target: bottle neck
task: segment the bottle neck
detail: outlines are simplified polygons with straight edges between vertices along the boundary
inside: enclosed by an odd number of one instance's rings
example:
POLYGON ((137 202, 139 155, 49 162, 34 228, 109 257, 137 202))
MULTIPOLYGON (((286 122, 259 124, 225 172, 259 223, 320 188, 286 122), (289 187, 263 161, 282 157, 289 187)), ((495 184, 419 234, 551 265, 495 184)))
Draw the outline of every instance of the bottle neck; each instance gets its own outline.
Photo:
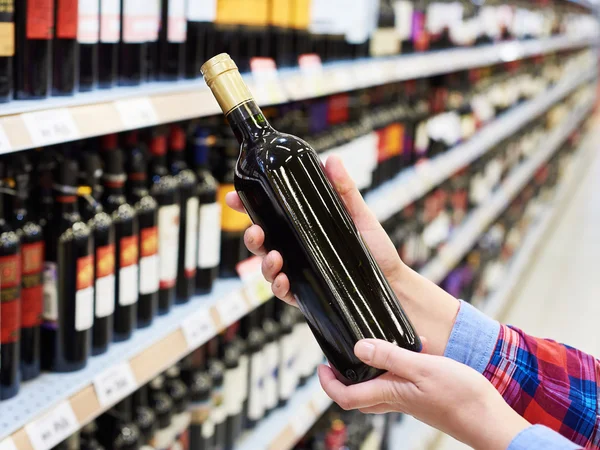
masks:
POLYGON ((249 100, 232 109, 227 116, 230 125, 239 143, 246 141, 254 142, 262 138, 262 137, 275 131, 271 126, 254 100, 249 100))

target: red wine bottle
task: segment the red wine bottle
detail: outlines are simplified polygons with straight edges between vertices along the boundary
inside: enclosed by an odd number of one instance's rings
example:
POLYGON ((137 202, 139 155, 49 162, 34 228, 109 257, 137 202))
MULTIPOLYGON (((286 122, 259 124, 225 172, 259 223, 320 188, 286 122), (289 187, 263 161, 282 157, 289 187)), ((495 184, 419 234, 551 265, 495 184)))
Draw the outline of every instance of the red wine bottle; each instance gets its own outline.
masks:
POLYGON ((220 259, 221 221, 221 206, 217 201, 217 182, 208 168, 210 149, 216 143, 216 137, 209 127, 197 127, 194 138, 194 164, 197 181, 196 194, 199 200, 198 231, 197 244, 198 248, 196 278, 196 294, 206 294, 212 290, 213 283, 217 276, 220 259))
POLYGON ((316 152, 304 141, 296 137, 277 132, 271 127, 254 101, 229 55, 219 55, 203 65, 203 74, 225 113, 240 144, 240 157, 235 168, 235 187, 253 222, 259 224, 265 231, 267 248, 280 250, 287 265, 286 272, 290 278, 292 290, 297 296, 300 307, 326 356, 340 379, 347 383, 357 383, 379 376, 382 372, 363 363, 354 355, 354 346, 358 340, 369 337, 383 339, 414 351, 421 351, 420 340, 389 284, 363 240, 343 203, 326 176, 316 152))
POLYGON ((55 211, 44 232, 46 243, 46 260, 44 270, 44 320, 41 331, 41 361, 43 369, 58 372, 74 371, 85 367, 91 350, 91 330, 94 319, 93 302, 94 298, 93 241, 91 229, 82 221, 78 208, 76 193, 78 166, 77 162, 69 158, 60 156, 54 174, 55 211))
MULTIPOLYGON (((20 252, 20 243, 18 235, 10 225, 4 211, 4 193, 0 192, 0 288, 1 292, 0 307, 0 399, 9 399, 18 393, 20 382, 20 335, 21 313, 21 279, 20 252)), ((4 177, 4 166, 0 162, 0 177, 4 177)), ((2 182, 2 189, 6 188, 6 183, 2 182)))
POLYGON ((145 81, 154 81, 158 79, 159 69, 159 32, 161 28, 161 0, 153 0, 149 2, 144 2, 144 11, 146 23, 146 48, 145 61, 146 63, 144 77, 145 81))
POLYGON ((165 135, 157 134, 151 137, 150 150, 152 157, 150 170, 151 182, 151 194, 156 200, 159 206, 158 213, 158 243, 160 267, 159 274, 159 314, 168 313, 174 303, 176 294, 175 290, 177 275, 177 267, 179 248, 179 226, 180 216, 179 185, 177 180, 169 174, 166 164, 166 150, 167 144, 165 135))
POLYGON ((207 343, 208 368, 208 372, 212 380, 213 389, 212 392, 212 402, 214 407, 211 413, 211 418, 214 425, 214 434, 212 444, 212 448, 221 450, 225 450, 226 436, 226 411, 224 401, 224 384, 225 366, 219 358, 219 337, 215 337, 207 343))
POLYGON ((103 145, 104 170, 103 179, 104 184, 103 203, 107 213, 112 216, 115 230, 115 245, 116 252, 115 263, 115 300, 114 323, 114 341, 128 340, 137 326, 137 305, 139 292, 138 277, 139 227, 135 209, 126 201, 124 188, 126 179, 124 171, 124 158, 123 151, 117 146, 117 138, 115 134, 103 136, 103 145))
POLYGON ((215 28, 214 23, 216 16, 216 8, 217 4, 216 0, 207 0, 205 1, 193 0, 187 2, 187 33, 185 47, 185 74, 186 78, 196 78, 200 76, 200 68, 204 61, 211 55, 215 54, 214 47, 215 28))
POLYGON ((21 373, 23 381, 29 380, 38 376, 40 372, 40 330, 43 308, 43 280, 44 248, 43 231, 41 226, 32 213, 30 205, 31 179, 33 168, 29 160, 19 153, 13 166, 16 195, 11 197, 13 201, 11 209, 12 216, 11 225, 16 230, 21 242, 21 373))
POLYGON ((15 56, 14 65, 14 80, 15 98, 20 99, 38 99, 47 97, 50 91, 51 82, 52 46, 54 19, 54 0, 20 0, 15 3, 16 45, 18 49, 15 56))
POLYGON ((0 4, 0 103, 6 102, 11 100, 13 92, 13 59, 15 51, 14 20, 14 0, 8 0, 0 4))
POLYGON ((131 397, 127 397, 97 419, 99 429, 98 438, 104 447, 108 449, 121 450, 132 450, 140 448, 141 433, 134 421, 134 413, 132 409, 132 401, 131 397))
POLYGON ((100 202, 103 190, 101 183, 102 171, 101 161, 99 155, 88 151, 84 151, 81 160, 81 166, 80 181, 82 185, 90 184, 90 194, 80 197, 80 208, 82 217, 91 228, 94 240, 94 277, 95 281, 94 298, 94 308, 95 316, 92 334, 92 354, 96 355, 106 352, 113 338, 113 317, 115 306, 115 231, 111 216, 105 212, 100 202))
POLYGON ((221 358, 225 367, 224 382, 223 390, 224 396, 224 404, 226 416, 226 439, 225 444, 226 448, 234 448, 236 443, 243 431, 243 418, 244 394, 243 390, 245 385, 243 378, 246 374, 242 372, 240 348, 236 341, 236 335, 239 325, 237 323, 227 328, 222 337, 222 343, 221 344, 222 354, 221 358))
POLYGON ((109 88, 115 86, 118 76, 119 46, 121 31, 121 0, 100 0, 100 36, 98 48, 98 76, 99 80, 98 84, 100 88, 109 88))
POLYGON ((186 10, 186 0, 162 0, 161 21, 159 36, 159 80, 170 81, 183 78, 185 65, 185 51, 187 31, 186 10))
POLYGON ((263 317, 262 326, 265 337, 264 356, 264 374, 263 379, 265 415, 270 413, 279 405, 278 377, 278 373, 280 353, 280 344, 281 326, 275 319, 275 304, 273 300, 269 300, 260 307, 263 317))
POLYGON ((197 185, 196 175, 188 166, 185 160, 186 134, 182 127, 178 125, 173 125, 170 130, 169 141, 169 164, 171 173, 178 183, 180 194, 179 247, 176 292, 176 302, 185 303, 194 295, 197 260, 197 248, 199 201, 196 191, 197 185))
POLYGON ((148 386, 146 385, 139 388, 132 396, 132 403, 134 422, 140 430, 141 435, 140 440, 140 444, 143 445, 149 444, 157 428, 157 419, 155 413, 149 405, 148 394, 148 386))
POLYGON ((126 165, 127 169, 127 201, 134 206, 140 227, 139 234, 140 251, 139 258, 139 288, 138 311, 138 327, 145 327, 151 324, 158 311, 159 272, 160 266, 158 254, 158 205, 155 199, 149 194, 147 178, 147 158, 138 141, 137 132, 131 131, 127 137, 128 152, 126 165))
POLYGON ((211 417, 211 412, 213 408, 211 395, 212 389, 212 380, 206 371, 194 361, 197 354, 205 350, 202 348, 190 354, 190 362, 184 362, 184 367, 182 371, 182 376, 188 388, 190 404, 189 407, 191 414, 190 434, 189 449, 210 450, 213 437, 214 429, 211 417))
POLYGON ((249 360, 248 375, 248 402, 245 421, 246 429, 253 429, 263 417, 265 413, 264 392, 264 378, 265 354, 263 351, 265 343, 265 335, 262 327, 260 314, 258 310, 254 310, 244 318, 244 323, 243 335, 247 345, 248 356, 249 360))
POLYGON ((95 89, 98 83, 98 76, 99 64, 98 55, 100 32, 100 0, 79 0, 78 5, 78 25, 77 40, 79 44, 80 57, 79 72, 79 91, 89 91, 95 89))
POLYGON ((181 372, 178 365, 174 365, 165 371, 165 389, 167 393, 171 398, 173 402, 173 422, 172 424, 176 442, 178 443, 189 442, 189 435, 190 413, 188 410, 189 398, 189 394, 188 387, 181 378, 181 372))
POLYGON ((145 77, 146 71, 146 57, 147 47, 146 40, 147 36, 146 29, 146 21, 144 8, 145 3, 139 0, 122 0, 121 5, 121 21, 120 34, 119 57, 119 85, 126 86, 139 85, 145 77))
POLYGON ((151 446, 157 449, 170 449, 173 442, 173 436, 171 432, 171 426, 173 414, 173 402, 169 395, 165 392, 165 379, 163 375, 159 375, 148 383, 149 403, 156 415, 157 421, 157 429, 150 443, 151 446))
POLYGON ((56 0, 55 7, 55 17, 56 17, 52 68, 53 66, 53 75, 52 79, 53 83, 52 95, 59 96, 72 95, 78 89, 79 79, 79 44, 77 40, 78 28, 78 6, 79 0, 56 0))

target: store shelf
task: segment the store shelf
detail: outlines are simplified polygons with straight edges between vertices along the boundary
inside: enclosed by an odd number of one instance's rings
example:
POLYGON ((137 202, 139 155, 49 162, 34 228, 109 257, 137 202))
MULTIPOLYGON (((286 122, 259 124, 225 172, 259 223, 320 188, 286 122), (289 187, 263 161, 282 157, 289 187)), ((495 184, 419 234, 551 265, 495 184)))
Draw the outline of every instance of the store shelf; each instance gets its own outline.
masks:
MULTIPOLYGON (((78 94, 72 97, 60 97, 31 101, 16 101, 0 106, 0 154, 91 137, 216 114, 221 111, 202 79, 167 83, 149 83, 136 87, 123 87, 78 94)), ((423 77, 514 60, 565 49, 578 48, 597 42, 598 36, 559 36, 545 39, 520 42, 507 42, 494 45, 432 52, 419 54, 325 65, 309 71, 297 69, 281 70, 275 74, 247 75, 245 77, 259 104, 264 105, 309 98, 397 81, 423 77)))
POLYGON ((583 83, 596 77, 598 69, 594 68, 582 73, 567 77, 560 81, 556 86, 521 105, 513 108, 483 128, 467 141, 428 161, 424 162, 413 168, 406 169, 394 178, 366 196, 366 200, 370 207, 381 222, 385 221, 411 203, 420 198, 433 188, 448 178, 456 172, 481 156, 501 141, 509 137, 529 122, 548 110, 551 106, 568 95, 583 83))
POLYGON ((437 283, 441 282, 472 247, 481 235, 523 187, 533 176, 538 167, 554 154, 569 135, 580 123, 593 106, 593 99, 588 99, 587 103, 579 106, 544 142, 544 147, 516 168, 511 173, 501 186, 484 204, 472 212, 461 226, 452 234, 451 238, 438 255, 434 258, 421 270, 421 274, 437 283))

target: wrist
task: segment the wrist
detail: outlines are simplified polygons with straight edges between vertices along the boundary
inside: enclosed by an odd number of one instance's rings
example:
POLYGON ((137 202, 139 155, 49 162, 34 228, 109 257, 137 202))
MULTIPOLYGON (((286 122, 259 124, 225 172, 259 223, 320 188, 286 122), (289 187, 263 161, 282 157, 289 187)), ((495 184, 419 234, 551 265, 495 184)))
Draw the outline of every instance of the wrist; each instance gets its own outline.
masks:
POLYGON ((518 435, 531 426, 529 422, 507 405, 498 393, 494 392, 492 401, 482 402, 477 417, 478 427, 467 426, 468 429, 472 429, 475 433, 467 444, 478 450, 506 450, 518 435))

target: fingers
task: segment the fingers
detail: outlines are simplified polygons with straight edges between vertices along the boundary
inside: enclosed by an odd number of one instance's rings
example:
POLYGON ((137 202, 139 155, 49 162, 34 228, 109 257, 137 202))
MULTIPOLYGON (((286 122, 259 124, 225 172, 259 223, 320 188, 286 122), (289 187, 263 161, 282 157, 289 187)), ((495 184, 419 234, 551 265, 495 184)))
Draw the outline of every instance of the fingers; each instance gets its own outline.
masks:
POLYGON ((283 273, 279 273, 275 278, 272 284, 271 288, 274 295, 278 298, 293 306, 298 307, 297 302, 290 290, 290 285, 288 277, 283 273))
POLYGON ((283 267, 283 259, 280 253, 276 251, 271 251, 263 258, 261 267, 262 273, 265 279, 273 284, 275 278, 281 271, 283 267))
POLYGON ((237 211, 242 213, 246 213, 245 209, 237 192, 233 191, 228 193, 227 193, 225 197, 226 204, 233 209, 237 211))
POLYGON ((385 341, 374 339, 363 339, 356 344, 354 350, 356 355, 360 360, 373 367, 388 371, 400 377, 413 382, 423 377, 429 370, 429 356, 422 354, 412 352, 385 341))
POLYGON ((245 231, 244 236, 244 242, 249 251, 254 254, 258 256, 263 256, 267 254, 266 250, 264 246, 265 236, 264 232, 260 226, 256 225, 252 225, 245 231))

